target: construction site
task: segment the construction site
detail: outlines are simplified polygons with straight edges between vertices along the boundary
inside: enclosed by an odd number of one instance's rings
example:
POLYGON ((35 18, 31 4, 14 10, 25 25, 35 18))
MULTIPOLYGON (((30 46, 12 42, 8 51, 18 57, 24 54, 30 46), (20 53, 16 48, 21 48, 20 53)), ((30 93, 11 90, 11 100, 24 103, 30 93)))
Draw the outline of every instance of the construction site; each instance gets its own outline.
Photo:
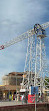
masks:
MULTIPOLYGON (((28 103, 43 102, 48 102, 49 104, 49 72, 47 68, 46 54, 45 47, 46 47, 45 44, 45 38, 47 38, 46 32, 46 28, 48 28, 49 26, 49 22, 46 22, 46 23, 39 25, 41 24, 35 24, 33 27, 33 29, 31 29, 15 38, 14 39, 9 41, 10 42, 4 43, 4 44, 0 46, 0 50, 6 50, 7 47, 9 47, 14 44, 22 41, 26 39, 28 39, 27 51, 25 63, 24 72, 15 72, 9 73, 9 74, 4 76, 3 79, 3 83, 4 87, 2 86, 1 85, 0 87, 2 87, 3 91, 5 91, 4 93, 6 92, 6 93, 7 94, 7 93, 6 89, 8 85, 9 87, 13 85, 13 86, 10 91, 13 91, 12 93, 19 94, 17 93, 22 94, 22 93, 26 94, 27 92, 28 98, 28 103), (34 100, 33 102, 33 98, 35 98, 34 100), (42 98, 43 96, 44 98, 44 99, 42 98), (15 85, 15 90, 14 88, 15 85), (40 96, 40 101, 39 99, 40 96), (5 87, 6 85, 6 88, 5 87), (13 90, 12 89, 13 87, 13 90)), ((6 95, 6 97, 8 96, 6 95)), ((9 92, 9 89, 8 90, 9 92)))

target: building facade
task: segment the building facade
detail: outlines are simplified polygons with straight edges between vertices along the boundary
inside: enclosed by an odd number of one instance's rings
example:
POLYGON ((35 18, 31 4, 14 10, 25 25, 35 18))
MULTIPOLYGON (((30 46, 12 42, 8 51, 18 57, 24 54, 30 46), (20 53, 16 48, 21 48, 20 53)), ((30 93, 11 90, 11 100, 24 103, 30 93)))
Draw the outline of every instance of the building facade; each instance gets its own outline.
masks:
POLYGON ((23 73, 25 72, 12 72, 7 75, 3 76, 2 80, 3 84, 4 85, 0 85, 0 89, 2 92, 2 94, 1 93, 0 95, 4 96, 2 97, 4 98, 5 97, 7 99, 9 94, 13 94, 13 95, 17 93, 18 91, 19 93, 20 87, 20 83, 22 82, 23 78, 23 73))
POLYGON ((12 72, 7 75, 3 76, 2 80, 4 85, 16 85, 20 86, 20 82, 21 84, 23 77, 23 73, 25 72, 12 72))

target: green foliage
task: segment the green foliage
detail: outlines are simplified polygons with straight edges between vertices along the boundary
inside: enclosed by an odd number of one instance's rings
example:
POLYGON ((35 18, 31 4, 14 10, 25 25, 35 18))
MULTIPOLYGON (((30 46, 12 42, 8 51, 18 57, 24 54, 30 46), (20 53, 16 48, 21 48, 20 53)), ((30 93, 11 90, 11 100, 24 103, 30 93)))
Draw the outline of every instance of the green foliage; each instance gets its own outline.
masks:
POLYGON ((49 88, 48 83, 49 83, 49 78, 47 77, 45 78, 45 84, 47 86, 47 88, 49 88), (46 82, 46 81, 48 81, 46 82), (48 82, 48 83, 47 83, 48 82))

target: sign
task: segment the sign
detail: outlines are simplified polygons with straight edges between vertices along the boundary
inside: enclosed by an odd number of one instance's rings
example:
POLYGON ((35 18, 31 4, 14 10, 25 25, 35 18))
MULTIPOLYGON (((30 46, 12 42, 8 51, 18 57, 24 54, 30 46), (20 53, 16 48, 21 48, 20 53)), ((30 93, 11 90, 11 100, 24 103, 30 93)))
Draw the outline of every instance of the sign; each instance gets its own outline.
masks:
POLYGON ((20 89, 20 92, 26 92, 26 89, 20 89))
POLYGON ((35 95, 28 95, 28 103, 35 103, 35 95))
POLYGON ((31 86, 31 94, 38 94, 38 86, 35 87, 31 86))

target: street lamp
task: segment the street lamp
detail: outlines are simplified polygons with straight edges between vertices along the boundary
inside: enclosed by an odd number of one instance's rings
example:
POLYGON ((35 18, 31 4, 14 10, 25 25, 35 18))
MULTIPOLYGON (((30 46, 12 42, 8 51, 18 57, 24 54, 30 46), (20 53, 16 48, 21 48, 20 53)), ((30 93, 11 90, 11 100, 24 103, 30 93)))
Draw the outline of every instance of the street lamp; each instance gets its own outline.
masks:
POLYGON ((17 73, 16 75, 16 96, 17 94, 17 73))

